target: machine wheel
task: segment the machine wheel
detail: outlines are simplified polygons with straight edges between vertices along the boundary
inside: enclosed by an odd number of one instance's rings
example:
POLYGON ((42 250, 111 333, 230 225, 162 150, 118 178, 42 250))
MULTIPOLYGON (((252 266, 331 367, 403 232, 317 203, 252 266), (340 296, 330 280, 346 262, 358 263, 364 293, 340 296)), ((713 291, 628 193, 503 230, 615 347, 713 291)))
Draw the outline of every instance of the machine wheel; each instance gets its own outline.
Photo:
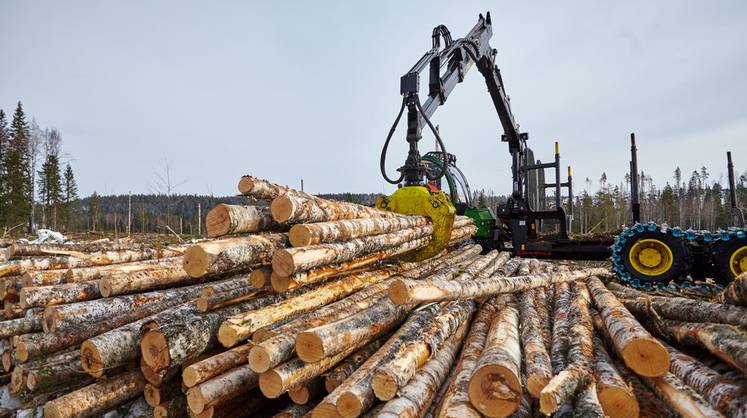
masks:
POLYGON ((653 283, 659 282, 664 283, 677 279, 688 274, 689 256, 686 246, 682 240, 658 230, 652 231, 645 230, 637 233, 626 241, 621 248, 622 263, 626 271, 630 274, 631 278, 644 282, 653 283))
POLYGON ((715 245, 711 255, 712 256, 713 270, 715 274, 714 279, 720 284, 724 285, 729 283, 741 273, 747 272, 747 238, 736 238, 726 241, 722 241, 715 245))

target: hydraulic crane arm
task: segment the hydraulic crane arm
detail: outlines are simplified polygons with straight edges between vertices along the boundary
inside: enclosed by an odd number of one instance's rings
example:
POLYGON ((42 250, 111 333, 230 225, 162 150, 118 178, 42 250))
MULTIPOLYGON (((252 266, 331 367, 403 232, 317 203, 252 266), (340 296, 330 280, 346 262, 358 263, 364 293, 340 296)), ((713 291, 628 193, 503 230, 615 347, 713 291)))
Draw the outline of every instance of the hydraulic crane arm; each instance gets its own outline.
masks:
POLYGON ((492 36, 491 14, 487 13, 485 17, 480 15, 477 23, 464 38, 453 40, 447 28, 443 24, 433 29, 433 46, 401 79, 400 93, 403 97, 402 106, 383 148, 381 158, 381 173, 387 181, 394 184, 404 181, 406 186, 423 184, 424 178, 432 179, 440 177, 443 173, 434 177, 430 176, 423 166, 417 144, 422 137, 422 127, 427 124, 435 135, 446 160, 446 152, 440 137, 429 119, 446 100, 457 84, 463 81, 465 76, 471 67, 476 64, 480 72, 484 77, 504 133, 501 140, 508 142, 513 161, 513 190, 515 199, 522 197, 526 159, 526 134, 521 133, 512 113, 508 96, 505 91, 500 71, 495 64, 496 50, 490 47, 489 40, 492 36), (404 165, 399 169, 400 175, 398 179, 390 179, 385 172, 385 161, 388 144, 399 120, 405 108, 407 108, 407 134, 406 139, 409 145, 408 157, 404 165), (421 105, 419 95, 420 73, 429 67, 429 89, 427 99, 421 105), (442 50, 440 43, 442 37, 445 44, 442 50))

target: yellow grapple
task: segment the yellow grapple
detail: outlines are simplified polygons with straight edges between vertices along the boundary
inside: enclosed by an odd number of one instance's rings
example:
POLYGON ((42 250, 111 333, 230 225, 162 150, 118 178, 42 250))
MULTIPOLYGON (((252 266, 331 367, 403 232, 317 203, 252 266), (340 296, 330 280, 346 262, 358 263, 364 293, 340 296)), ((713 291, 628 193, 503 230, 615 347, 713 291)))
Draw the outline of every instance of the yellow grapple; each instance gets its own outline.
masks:
POLYGON ((378 196, 376 200, 376 207, 380 209, 407 215, 418 215, 430 218, 433 226, 433 238, 427 246, 414 254, 411 259, 418 261, 431 257, 439 253, 448 245, 456 212, 455 208, 443 190, 432 194, 425 186, 407 186, 400 188, 390 196, 378 196))

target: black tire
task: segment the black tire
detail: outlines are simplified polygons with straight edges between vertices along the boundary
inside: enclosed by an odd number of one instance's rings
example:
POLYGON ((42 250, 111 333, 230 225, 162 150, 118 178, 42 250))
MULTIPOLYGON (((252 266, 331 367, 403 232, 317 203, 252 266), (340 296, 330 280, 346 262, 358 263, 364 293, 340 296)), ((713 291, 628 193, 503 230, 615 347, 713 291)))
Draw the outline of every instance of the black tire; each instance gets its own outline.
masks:
POLYGON ((730 261, 733 254, 741 248, 747 246, 747 238, 733 238, 727 241, 720 241, 714 244, 711 253, 711 263, 715 281, 724 286, 734 280, 736 276, 730 267, 730 261))
POLYGON ((688 275, 689 271, 690 259, 688 250, 683 240, 661 232, 662 231, 646 231, 636 233, 635 236, 631 237, 623 244, 621 253, 622 257, 622 263, 626 271, 630 273, 631 279, 637 279, 642 282, 655 283, 667 283, 672 280, 676 280, 688 275), (630 261, 630 252, 635 243, 643 239, 656 239, 667 245, 672 253, 672 265, 668 270, 661 274, 655 276, 651 276, 641 273, 634 268, 630 261))

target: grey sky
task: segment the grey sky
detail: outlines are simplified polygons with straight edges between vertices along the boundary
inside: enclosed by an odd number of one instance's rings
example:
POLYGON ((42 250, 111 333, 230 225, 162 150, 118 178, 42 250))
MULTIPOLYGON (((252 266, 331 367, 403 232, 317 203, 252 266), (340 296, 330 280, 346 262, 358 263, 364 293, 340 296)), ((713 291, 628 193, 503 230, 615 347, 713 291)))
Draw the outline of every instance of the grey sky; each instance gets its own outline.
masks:
MULTIPOLYGON (((178 192, 233 194, 239 175, 249 173, 296 186, 302 176, 309 191, 385 191, 378 169, 380 147, 399 106, 399 78, 430 46, 431 28, 443 22, 457 38, 473 27, 479 12, 492 11, 494 34, 491 44, 499 50, 498 60, 517 120, 528 133, 537 158, 551 159, 553 140, 560 139, 563 162, 572 164, 577 190, 583 188, 586 176, 596 181, 604 170, 612 180, 619 182, 627 168, 629 131, 638 133, 641 167, 663 185, 678 164, 685 175, 705 164, 716 178, 725 171, 725 150, 733 150, 739 171, 747 169, 747 5, 744 1, 513 2, 504 1, 332 2, 34 1, 0 1, 0 107, 10 114, 19 98, 42 126, 60 128, 83 193, 149 192, 155 181, 154 170, 168 157, 175 178, 187 181, 178 192)), ((450 152, 456 154, 473 187, 504 193, 510 189, 510 162, 482 78, 474 68, 435 116, 450 152)), ((404 134, 400 131, 390 147, 390 173, 405 160, 404 134)), ((421 148, 432 148, 433 139, 427 134, 421 148)))

